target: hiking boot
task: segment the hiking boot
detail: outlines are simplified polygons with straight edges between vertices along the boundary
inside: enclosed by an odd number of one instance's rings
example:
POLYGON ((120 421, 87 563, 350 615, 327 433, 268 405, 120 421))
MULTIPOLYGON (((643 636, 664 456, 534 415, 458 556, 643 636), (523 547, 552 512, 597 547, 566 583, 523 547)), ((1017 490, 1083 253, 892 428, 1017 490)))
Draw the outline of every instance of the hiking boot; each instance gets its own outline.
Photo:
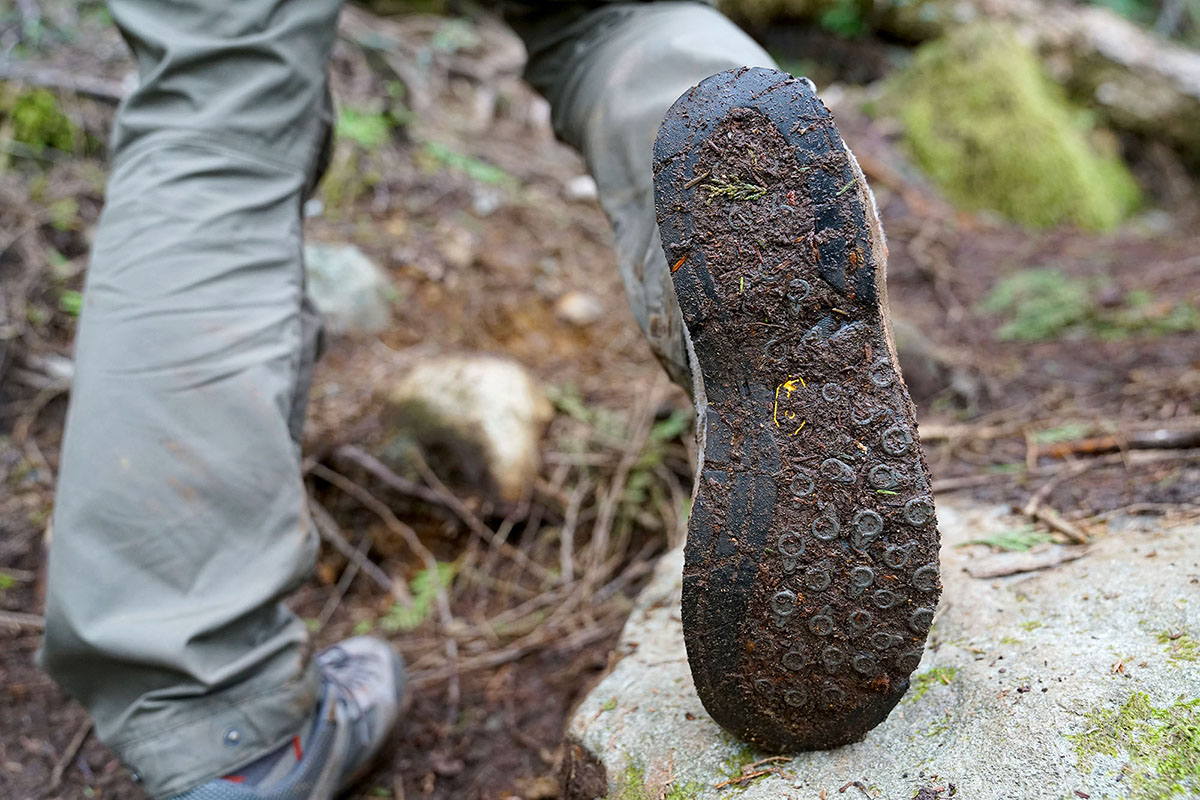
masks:
POLYGON ((205 783, 172 800, 329 800, 364 776, 388 737, 406 701, 404 664, 386 643, 373 637, 351 637, 319 653, 315 658, 323 679, 322 698, 311 722, 280 749, 225 777, 205 783))
POLYGON ((680 98, 668 113, 657 138, 654 155, 656 209, 662 239, 698 372, 700 460, 685 553, 682 617, 689 661, 699 696, 714 720, 738 736, 768 751, 823 750, 859 740, 897 704, 919 662, 940 594, 937 529, 928 471, 918 438, 914 410, 898 368, 888 317, 884 280, 886 249, 871 195, 860 170, 810 81, 773 70, 743 68, 711 76, 680 98))

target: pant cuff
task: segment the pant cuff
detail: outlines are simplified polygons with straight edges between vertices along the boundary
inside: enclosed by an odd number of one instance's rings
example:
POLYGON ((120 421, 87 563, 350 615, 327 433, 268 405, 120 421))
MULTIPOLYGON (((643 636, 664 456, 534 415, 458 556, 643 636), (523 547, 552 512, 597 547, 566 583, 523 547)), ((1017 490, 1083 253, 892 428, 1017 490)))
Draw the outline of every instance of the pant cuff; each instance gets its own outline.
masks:
POLYGON ((147 793, 157 799, 172 797, 208 781, 233 772, 277 748, 297 733, 316 707, 320 681, 315 667, 311 662, 300 678, 268 688, 238 686, 241 691, 187 701, 173 700, 161 710, 172 721, 164 725, 159 714, 149 728, 140 725, 135 738, 110 743, 121 760, 132 768, 147 793))

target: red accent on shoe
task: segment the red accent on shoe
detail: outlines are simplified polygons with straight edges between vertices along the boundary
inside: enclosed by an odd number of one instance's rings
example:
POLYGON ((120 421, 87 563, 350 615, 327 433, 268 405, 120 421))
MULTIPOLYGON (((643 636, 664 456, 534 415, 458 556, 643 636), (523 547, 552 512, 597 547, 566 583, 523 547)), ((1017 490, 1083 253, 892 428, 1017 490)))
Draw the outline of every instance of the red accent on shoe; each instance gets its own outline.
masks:
POLYGON ((221 778, 224 780, 233 783, 240 784, 245 782, 245 777, 238 775, 228 775, 221 778))
POLYGON ((302 761, 302 749, 300 740, 298 736, 293 736, 292 742, 295 755, 297 762, 302 761))

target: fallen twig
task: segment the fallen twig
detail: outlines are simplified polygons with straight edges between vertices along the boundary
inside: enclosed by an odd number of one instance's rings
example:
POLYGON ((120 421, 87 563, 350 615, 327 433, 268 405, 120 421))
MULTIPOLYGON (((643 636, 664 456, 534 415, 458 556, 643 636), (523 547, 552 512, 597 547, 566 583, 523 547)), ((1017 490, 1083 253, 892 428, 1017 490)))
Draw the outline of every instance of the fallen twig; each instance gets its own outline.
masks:
POLYGON ((66 91, 106 102, 115 104, 120 102, 126 94, 123 86, 120 82, 106 79, 66 72, 58 69, 14 62, 0 63, 0 80, 20 82, 43 88, 66 91))
POLYGON ((381 588, 406 606, 411 607, 412 597, 404 583, 395 581, 365 555, 347 541, 333 516, 310 494, 308 500, 309 511, 319 535, 328 542, 344 557, 350 562, 355 564, 381 588))
MULTIPOLYGON (((491 669, 516 660, 545 647, 557 638, 559 640, 550 648, 557 651, 576 649, 586 646, 616 633, 621 626, 620 620, 615 622, 598 624, 560 639, 557 633, 536 632, 530 641, 515 643, 500 650, 460 661, 456 673, 463 674, 483 669, 491 669)), ((413 688, 425 688, 436 685, 449 678, 452 670, 445 667, 424 672, 414 672, 411 677, 413 688)))
POLYGON ((713 789, 719 789, 749 781, 762 776, 770 774, 777 774, 781 771, 777 768, 772 768, 755 771, 735 778, 731 778, 713 785, 713 789))
POLYGON ((45 626, 44 618, 39 615, 20 612, 4 611, 0 611, 0 625, 7 625, 15 627, 20 627, 38 630, 43 630, 45 626))
POLYGON ((571 495, 567 507, 563 526, 560 535, 560 559, 561 579, 563 583, 572 583, 575 578, 574 549, 574 536, 583 499, 590 490, 590 482, 584 477, 576 486, 571 495))
POLYGON ((428 572, 430 585, 434 588, 436 601, 450 673, 447 691, 447 724, 453 726, 457 719, 460 696, 457 641, 452 634, 454 629, 453 616, 446 590, 438 578, 438 564, 432 552, 422 543, 414 530, 397 518, 390 508, 365 489, 342 475, 318 463, 313 469, 313 473, 326 480, 356 500, 379 517, 389 529, 403 540, 417 557, 423 561, 428 572))
POLYGON ((1055 545, 1044 550, 1035 552, 1007 553, 990 555, 967 565, 967 571, 973 578, 984 579, 1001 577, 1046 569, 1081 558, 1089 553, 1091 548, 1078 545, 1055 545))
POLYGON ((1124 464, 1128 466, 1166 462, 1200 460, 1200 448, 1190 449, 1159 451, 1151 450, 1101 455, 1083 462, 1071 462, 1054 464, 1039 468, 1035 471, 1025 471, 991 474, 979 474, 934 480, 930 486, 935 494, 945 493, 982 486, 997 482, 1050 476, 1083 468, 1090 469, 1124 464))
POLYGON ((1038 505, 1029 515, 1032 519, 1042 522, 1054 530, 1061 532, 1072 541, 1078 544, 1086 544, 1090 538, 1079 527, 1062 517, 1060 513, 1053 508, 1043 505, 1038 505))
MULTIPOLYGON (((327 601, 318 618, 317 629, 323 629, 332 617, 360 570, 360 560, 349 560, 335 587, 333 595, 327 601)), ((366 560, 366 553, 369 549, 371 541, 369 532, 363 534, 355 551, 366 560)))
POLYGON ((595 574, 603 568, 610 534, 618 505, 624 492, 629 473, 643 450, 653 424, 653 399, 657 394, 658 380, 652 390, 645 395, 633 418, 634 426, 630 433, 629 439, 608 488, 598 502, 597 519, 592 531, 584 579, 590 586, 597 586, 607 576, 595 574))
POLYGON ((74 760, 93 729, 93 723, 90 717, 86 717, 80 725, 72 739, 53 767, 47 788, 47 794, 53 793, 61 786, 66 770, 74 760))
POLYGON ((469 530, 491 546, 517 562, 543 581, 548 582, 554 580, 551 572, 540 564, 531 560, 524 552, 500 540, 495 533, 487 526, 457 497, 445 486, 416 450, 412 452, 414 465, 430 487, 442 497, 444 502, 466 526, 469 530))
POLYGON ((850 781, 838 789, 839 793, 844 793, 849 787, 853 786, 861 791, 870 799, 871 796, 866 787, 861 781, 850 781))
POLYGON ((381 481, 390 489, 402 494, 416 498, 432 505, 447 506, 447 498, 438 492, 400 476, 376 458, 357 446, 345 444, 337 447, 333 452, 333 457, 354 463, 381 481))
POLYGON ((1151 430, 1141 430, 1058 443, 1047 447, 1043 451, 1044 455, 1055 458, 1063 458, 1074 455, 1095 455, 1125 450, 1182 449, 1200 446, 1200 424, 1187 427, 1161 427, 1151 430))

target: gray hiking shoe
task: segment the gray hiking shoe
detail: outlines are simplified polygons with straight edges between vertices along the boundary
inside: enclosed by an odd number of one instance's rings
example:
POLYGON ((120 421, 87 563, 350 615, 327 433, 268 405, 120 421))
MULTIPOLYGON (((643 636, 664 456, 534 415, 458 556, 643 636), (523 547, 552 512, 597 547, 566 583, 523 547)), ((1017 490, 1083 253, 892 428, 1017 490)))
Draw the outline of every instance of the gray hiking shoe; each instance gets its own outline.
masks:
POLYGON ((388 737, 405 704, 405 675, 402 660, 381 640, 363 636, 349 638, 317 654, 316 661, 323 678, 323 694, 311 724, 276 751, 229 775, 207 782, 171 800, 330 800, 363 776, 388 737))

